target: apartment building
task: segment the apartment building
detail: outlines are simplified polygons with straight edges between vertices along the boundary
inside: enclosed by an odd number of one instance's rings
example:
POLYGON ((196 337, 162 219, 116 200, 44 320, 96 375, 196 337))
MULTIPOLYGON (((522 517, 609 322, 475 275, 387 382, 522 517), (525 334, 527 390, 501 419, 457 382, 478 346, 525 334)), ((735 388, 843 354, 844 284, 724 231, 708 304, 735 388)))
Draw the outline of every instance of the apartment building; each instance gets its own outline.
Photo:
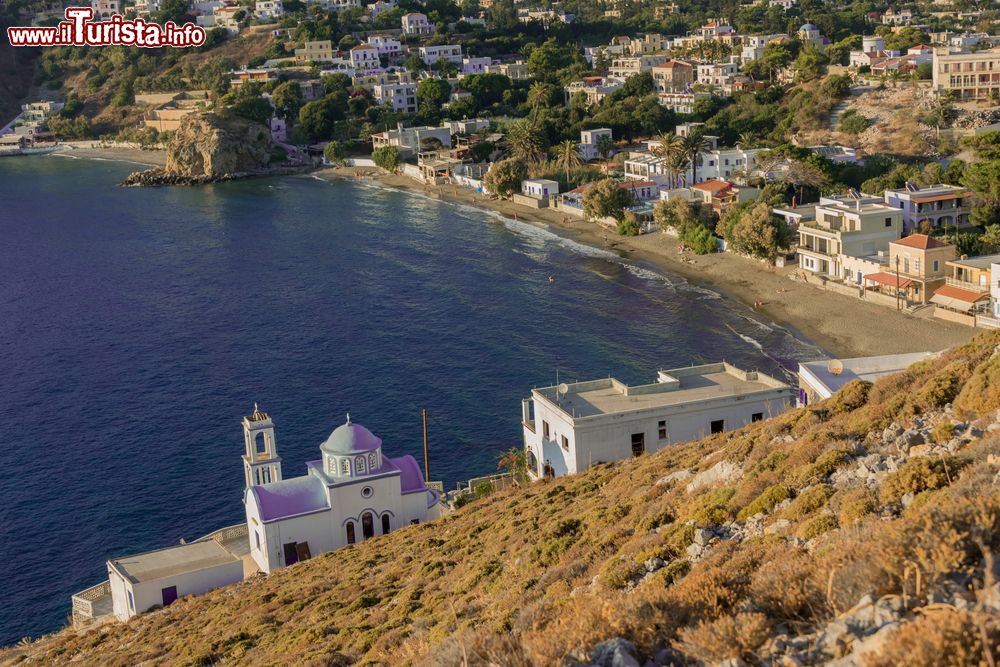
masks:
POLYGON ((383 83, 375 84, 372 89, 373 97, 379 104, 389 104, 395 112, 414 113, 418 110, 418 103, 416 95, 417 84, 412 82, 397 82, 395 83, 383 83))
POLYGON ((433 46, 422 46, 418 48, 418 55, 429 67, 440 60, 444 60, 460 66, 462 65, 463 61, 462 49, 460 45, 437 45, 433 46))
POLYGON ((904 231, 913 231, 925 225, 935 229, 947 227, 965 227, 971 224, 969 218, 971 207, 969 200, 970 194, 965 188, 946 184, 939 184, 923 187, 909 182, 903 189, 887 190, 884 194, 885 203, 903 211, 904 231))
POLYGON ((571 98, 578 93, 584 93, 588 105, 598 104, 607 96, 619 89, 624 83, 624 79, 619 78, 594 76, 596 77, 585 77, 579 81, 568 84, 565 88, 566 101, 568 105, 571 98))
POLYGON ((845 268, 845 258, 877 258, 879 252, 887 251, 891 242, 900 238, 902 227, 902 211, 880 203, 863 203, 859 200, 854 203, 821 204, 816 206, 814 220, 801 222, 798 227, 799 237, 798 256, 801 269, 833 279, 850 281, 855 278, 852 268, 845 268))
POLYGON ((429 22, 427 16, 421 13, 412 12, 405 15, 401 18, 401 26, 404 34, 408 36, 427 36, 433 34, 435 29, 434 25, 429 22))
POLYGON ((381 68, 381 63, 377 47, 366 44, 361 44, 350 49, 349 54, 350 63, 355 72, 360 74, 381 68))
POLYGON ((695 69, 692 63, 681 60, 671 60, 655 66, 650 70, 657 90, 660 94, 678 91, 685 91, 695 82, 695 69))
POLYGON ((599 145, 603 137, 607 137, 605 141, 613 141, 613 134, 611 129, 607 128, 595 128, 597 129, 582 130, 580 142, 578 145, 581 157, 585 161, 589 161, 594 160, 600 157, 599 145))
POLYGON ((366 43, 371 46, 377 49, 379 56, 385 56, 390 57, 402 54, 403 50, 400 41, 384 34, 371 35, 366 39, 366 43))
POLYGON ((669 58, 668 55, 649 55, 615 58, 612 62, 608 70, 608 76, 611 77, 624 79, 639 74, 651 71, 653 67, 664 64, 669 58))
POLYGON ((339 52, 333 48, 333 44, 331 40, 304 41, 303 48, 294 51, 296 61, 301 63, 316 62, 332 62, 339 52))
POLYGON ((996 48, 974 52, 951 52, 947 47, 936 47, 933 54, 932 87, 939 92, 952 91, 961 100, 982 100, 989 99, 991 95, 1000 94, 1000 48, 996 48))
POLYGON ((945 284, 949 263, 956 258, 956 246, 923 234, 913 234, 889 243, 888 257, 884 263, 880 262, 879 270, 865 275, 857 274, 854 278, 867 289, 871 289, 901 299, 904 305, 926 304, 937 290, 945 284))

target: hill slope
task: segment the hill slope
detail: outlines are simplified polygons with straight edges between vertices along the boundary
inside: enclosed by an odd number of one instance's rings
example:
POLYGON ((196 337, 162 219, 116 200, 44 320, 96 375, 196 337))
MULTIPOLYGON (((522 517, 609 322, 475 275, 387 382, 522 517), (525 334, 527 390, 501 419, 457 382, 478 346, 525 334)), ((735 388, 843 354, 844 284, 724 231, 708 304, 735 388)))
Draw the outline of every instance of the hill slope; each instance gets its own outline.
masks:
POLYGON ((1000 423, 1000 333, 985 333, 965 345, 871 386, 855 381, 830 400, 746 428, 583 474, 489 496, 434 524, 415 526, 222 590, 83 635, 67 630, 0 653, 4 663, 141 664, 485 664, 508 665, 565 664, 569 658, 605 664, 711 664, 736 657, 753 664, 794 665, 839 660, 839 665, 987 665, 1000 637, 1000 590, 992 554, 1000 544, 1000 423))

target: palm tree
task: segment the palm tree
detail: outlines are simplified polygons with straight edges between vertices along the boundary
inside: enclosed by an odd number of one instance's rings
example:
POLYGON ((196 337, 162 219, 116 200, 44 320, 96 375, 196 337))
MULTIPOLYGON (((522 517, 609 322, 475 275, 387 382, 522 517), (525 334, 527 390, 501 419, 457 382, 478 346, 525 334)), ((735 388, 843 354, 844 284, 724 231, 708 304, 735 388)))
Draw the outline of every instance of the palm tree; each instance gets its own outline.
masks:
POLYGON ((519 120, 511 123, 507 126, 506 137, 510 150, 510 156, 527 164, 539 162, 545 155, 544 146, 541 134, 537 127, 533 123, 526 120, 519 120))
MULTIPOLYGON (((681 149, 682 138, 675 134, 665 132, 658 135, 656 140, 660 145, 651 151, 651 152, 660 159, 664 171, 669 174, 668 165, 672 157, 680 153, 681 149)), ((672 183, 677 174, 671 174, 671 181, 672 183)))
POLYGON ((532 109, 533 118, 536 118, 540 107, 546 106, 551 96, 551 91, 547 83, 540 82, 535 82, 528 91, 528 101, 532 109))
POLYGON ((752 132, 741 132, 736 143, 737 147, 741 148, 745 150, 752 147, 756 143, 756 139, 752 132))
POLYGON ((702 133, 696 131, 683 138, 680 145, 681 149, 690 161, 690 165, 692 170, 692 185, 697 183, 697 169, 700 152, 707 147, 707 142, 704 138, 702 133))
POLYGON ((689 159, 687 154, 678 150, 671 155, 666 162, 665 169, 670 178, 672 187, 678 187, 678 180, 681 175, 685 173, 687 168, 689 159))
POLYGON ((570 178, 570 173, 573 168, 579 167, 582 163, 579 147, 576 142, 569 140, 565 140, 556 146, 553 152, 556 164, 564 170, 567 184, 569 184, 570 178))

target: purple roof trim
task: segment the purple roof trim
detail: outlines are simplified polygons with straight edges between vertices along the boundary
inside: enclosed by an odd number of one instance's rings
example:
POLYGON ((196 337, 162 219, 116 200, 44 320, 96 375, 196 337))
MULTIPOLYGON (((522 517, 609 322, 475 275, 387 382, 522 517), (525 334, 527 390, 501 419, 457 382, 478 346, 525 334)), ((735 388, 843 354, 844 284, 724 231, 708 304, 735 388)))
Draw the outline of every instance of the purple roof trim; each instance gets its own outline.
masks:
POLYGON ((322 480, 314 475, 307 475, 251 488, 260 510, 261 519, 266 522, 305 514, 316 511, 328 509, 326 486, 322 480))
POLYGON ((400 485, 401 493, 410 493, 426 489, 423 472, 414 457, 410 455, 405 455, 400 457, 388 459, 394 466, 400 470, 400 485))

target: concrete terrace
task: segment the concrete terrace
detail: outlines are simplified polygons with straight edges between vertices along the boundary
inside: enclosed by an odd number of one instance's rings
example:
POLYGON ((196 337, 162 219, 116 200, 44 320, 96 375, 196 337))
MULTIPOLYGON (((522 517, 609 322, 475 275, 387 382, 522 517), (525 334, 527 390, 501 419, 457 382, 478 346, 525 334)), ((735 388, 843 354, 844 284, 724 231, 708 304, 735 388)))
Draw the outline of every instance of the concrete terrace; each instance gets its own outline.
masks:
POLYGON ((754 371, 743 371, 724 362, 693 367, 658 371, 658 382, 646 385, 629 386, 614 378, 610 378, 567 384, 565 394, 556 386, 542 388, 534 390, 572 418, 585 418, 600 415, 625 413, 720 398, 726 398, 787 387, 784 383, 765 374, 754 371))

